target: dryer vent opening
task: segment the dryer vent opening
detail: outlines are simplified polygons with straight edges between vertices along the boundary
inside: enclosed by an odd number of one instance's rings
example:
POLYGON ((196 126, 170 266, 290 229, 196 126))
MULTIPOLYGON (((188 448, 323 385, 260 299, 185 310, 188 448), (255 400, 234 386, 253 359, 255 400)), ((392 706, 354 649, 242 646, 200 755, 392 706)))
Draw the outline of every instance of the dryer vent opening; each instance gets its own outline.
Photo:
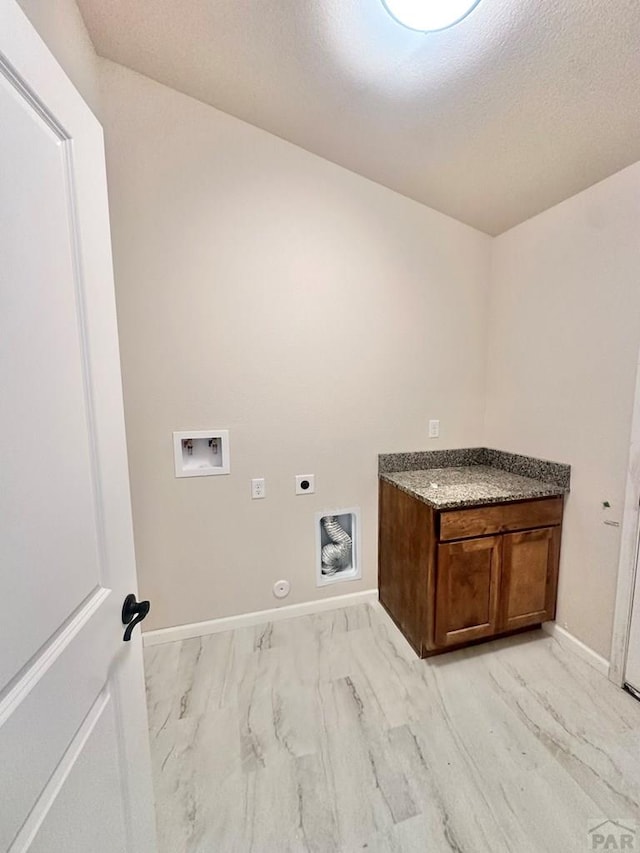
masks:
POLYGON ((330 512, 317 513, 316 518, 316 547, 317 585, 321 586, 339 582, 361 578, 361 571, 359 555, 359 509, 341 509, 330 512))

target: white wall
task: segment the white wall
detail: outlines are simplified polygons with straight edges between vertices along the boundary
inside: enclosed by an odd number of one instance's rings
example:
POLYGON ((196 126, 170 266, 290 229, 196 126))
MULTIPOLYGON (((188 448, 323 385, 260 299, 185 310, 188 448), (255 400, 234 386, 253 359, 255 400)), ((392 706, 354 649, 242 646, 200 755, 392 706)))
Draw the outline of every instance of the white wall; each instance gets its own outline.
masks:
POLYGON ((276 579, 289 578, 293 590, 285 604, 375 587, 377 580, 377 456, 378 452, 476 443, 481 433, 484 404, 484 353, 491 238, 214 109, 112 63, 100 61, 136 545, 141 593, 154 601, 150 628, 185 623, 275 606, 270 588, 276 579), (319 590, 315 588, 314 513, 320 509, 356 505, 363 509, 363 580, 319 590), (171 431, 210 427, 231 429, 232 473, 229 477, 174 479, 171 431), (315 473, 317 495, 295 497, 294 474, 315 473), (267 500, 250 501, 250 477, 266 476, 267 500), (441 418, 442 440, 427 441, 427 418, 441 418))
POLYGON ((100 118, 99 87, 96 53, 75 0, 18 0, 18 3, 78 90, 95 115, 100 118))
POLYGON ((486 440, 491 446, 571 463, 572 489, 567 504, 562 549, 558 610, 558 622, 603 656, 609 657, 615 592, 620 529, 604 525, 604 519, 621 521, 638 349, 640 345, 640 164, 636 164, 494 239, 487 385, 486 440), (601 502, 609 500, 613 509, 604 512, 601 502))

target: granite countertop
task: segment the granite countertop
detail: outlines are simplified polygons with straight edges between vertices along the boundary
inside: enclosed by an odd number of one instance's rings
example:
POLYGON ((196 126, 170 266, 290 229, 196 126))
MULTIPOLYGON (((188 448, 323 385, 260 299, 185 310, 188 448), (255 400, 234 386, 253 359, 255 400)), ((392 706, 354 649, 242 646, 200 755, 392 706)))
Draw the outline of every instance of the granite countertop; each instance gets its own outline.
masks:
POLYGON ((448 509, 483 504, 499 503, 562 495, 569 491, 570 477, 570 466, 483 448, 428 452, 412 454, 386 454, 379 457, 379 477, 436 509, 448 509))

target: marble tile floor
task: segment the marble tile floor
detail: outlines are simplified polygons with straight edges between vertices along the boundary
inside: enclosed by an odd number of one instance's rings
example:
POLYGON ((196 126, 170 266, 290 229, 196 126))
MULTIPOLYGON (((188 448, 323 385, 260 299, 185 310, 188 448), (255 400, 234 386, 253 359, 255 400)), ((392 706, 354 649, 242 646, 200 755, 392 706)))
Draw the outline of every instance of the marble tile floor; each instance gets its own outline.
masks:
POLYGON ((637 819, 640 850, 640 704, 547 635, 538 631, 421 662, 379 606, 364 605, 145 649, 145 661, 160 853, 348 853, 365 850, 369 853, 441 853, 561 853, 594 849, 587 831, 608 818, 632 827, 637 819))

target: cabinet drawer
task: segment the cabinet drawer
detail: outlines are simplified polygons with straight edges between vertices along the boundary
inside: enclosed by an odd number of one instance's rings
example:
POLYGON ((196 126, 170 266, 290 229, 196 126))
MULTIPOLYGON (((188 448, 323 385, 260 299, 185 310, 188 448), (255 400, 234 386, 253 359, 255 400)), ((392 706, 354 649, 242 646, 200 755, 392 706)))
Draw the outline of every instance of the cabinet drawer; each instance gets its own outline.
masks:
POLYGON ((504 532, 557 525, 562 522, 563 502, 562 496, 537 500, 446 511, 440 512, 440 540, 444 541, 482 536, 504 532))

